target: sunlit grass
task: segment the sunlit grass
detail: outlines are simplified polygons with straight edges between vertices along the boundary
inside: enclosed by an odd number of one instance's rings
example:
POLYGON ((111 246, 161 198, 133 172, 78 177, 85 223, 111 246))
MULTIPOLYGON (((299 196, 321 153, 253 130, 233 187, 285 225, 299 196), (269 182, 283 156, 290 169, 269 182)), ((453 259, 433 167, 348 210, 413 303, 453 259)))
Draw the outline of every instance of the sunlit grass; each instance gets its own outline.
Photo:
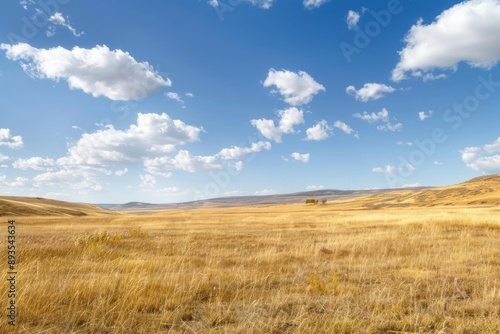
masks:
MULTIPOLYGON (((107 217, 49 218, 18 218, 18 324, 15 330, 21 333, 403 333, 500 333, 500 214, 493 208, 436 208, 344 211, 332 205, 308 206, 304 204, 273 207, 176 211, 145 215, 119 214, 107 217)), ((6 293, 0 295, 0 305, 7 305, 6 293)), ((0 333, 12 330, 3 321, 0 333)))

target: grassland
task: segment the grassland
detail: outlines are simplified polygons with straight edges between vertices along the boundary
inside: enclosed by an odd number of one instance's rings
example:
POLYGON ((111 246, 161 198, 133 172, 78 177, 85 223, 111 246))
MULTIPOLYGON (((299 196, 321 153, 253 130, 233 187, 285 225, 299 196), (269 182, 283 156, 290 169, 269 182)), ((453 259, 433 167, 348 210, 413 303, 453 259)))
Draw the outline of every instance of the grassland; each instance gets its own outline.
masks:
MULTIPOLYGON (((18 323, 14 330, 2 319, 0 332, 37 333, 500 333, 500 207, 414 207, 371 210, 340 205, 312 205, 298 204, 255 208, 212 209, 135 214, 94 215, 75 217, 21 217, 17 219, 18 249, 18 323)), ((0 305, 7 305, 7 293, 0 293, 0 305)), ((6 241, 7 230, 4 224, 0 237, 6 241)))

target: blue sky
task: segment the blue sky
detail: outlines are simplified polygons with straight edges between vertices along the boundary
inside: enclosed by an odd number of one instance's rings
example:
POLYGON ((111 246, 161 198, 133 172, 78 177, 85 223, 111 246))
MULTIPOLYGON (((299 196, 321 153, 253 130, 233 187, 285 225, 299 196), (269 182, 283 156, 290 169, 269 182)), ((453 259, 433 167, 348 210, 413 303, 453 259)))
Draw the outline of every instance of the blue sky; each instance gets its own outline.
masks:
POLYGON ((372 189, 450 185, 481 175, 500 173, 500 67, 500 0, 443 1, 418 1, 228 0, 110 1, 52 0, 19 0, 4 2, 0 17, 0 87, 2 94, 0 121, 0 192, 5 195, 25 195, 94 203, 121 203, 131 201, 162 203, 187 201, 213 197, 286 193, 319 189, 372 189))

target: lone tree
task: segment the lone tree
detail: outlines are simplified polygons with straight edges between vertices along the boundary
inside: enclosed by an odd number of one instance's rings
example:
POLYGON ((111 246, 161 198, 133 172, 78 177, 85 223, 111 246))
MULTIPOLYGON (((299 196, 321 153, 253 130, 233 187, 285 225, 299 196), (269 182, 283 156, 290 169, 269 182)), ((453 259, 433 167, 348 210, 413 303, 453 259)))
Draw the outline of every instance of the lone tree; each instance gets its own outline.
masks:
POLYGON ((318 204, 318 200, 317 199, 309 198, 310 199, 306 199, 305 203, 308 204, 318 204))

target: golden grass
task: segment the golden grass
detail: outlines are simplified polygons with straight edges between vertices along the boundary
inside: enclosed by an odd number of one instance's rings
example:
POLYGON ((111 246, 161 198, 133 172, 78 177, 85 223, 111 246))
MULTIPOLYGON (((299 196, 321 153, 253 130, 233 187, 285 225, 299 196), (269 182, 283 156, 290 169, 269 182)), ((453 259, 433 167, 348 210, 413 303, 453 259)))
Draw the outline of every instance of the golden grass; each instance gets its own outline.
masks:
MULTIPOLYGON (((273 207, 172 211, 144 215, 118 214, 107 217, 27 217, 18 219, 18 323, 14 331, 21 333, 448 333, 500 333, 500 209, 447 207, 347 211, 338 206, 283 205, 273 207)), ((0 305, 7 305, 7 293, 0 293, 0 305)), ((12 331, 3 319, 0 332, 12 331)), ((6 240, 6 229, 0 233, 1 240, 6 240)))

